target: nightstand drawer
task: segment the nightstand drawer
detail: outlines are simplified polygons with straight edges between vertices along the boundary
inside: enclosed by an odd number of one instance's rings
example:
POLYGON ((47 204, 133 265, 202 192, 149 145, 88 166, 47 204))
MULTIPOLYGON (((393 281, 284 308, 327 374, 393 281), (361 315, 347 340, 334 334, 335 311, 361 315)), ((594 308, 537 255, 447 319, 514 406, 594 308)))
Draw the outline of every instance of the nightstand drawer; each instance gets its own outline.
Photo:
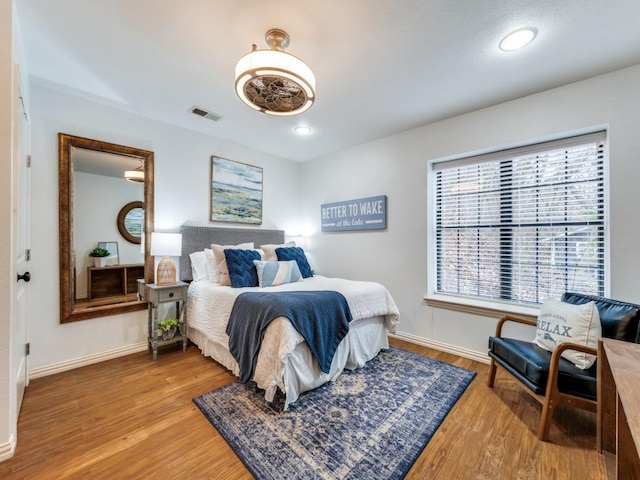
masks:
POLYGON ((176 301, 185 300, 184 295, 184 289, 177 289, 175 290, 168 290, 164 291, 162 290, 158 291, 158 298, 159 302, 176 301))

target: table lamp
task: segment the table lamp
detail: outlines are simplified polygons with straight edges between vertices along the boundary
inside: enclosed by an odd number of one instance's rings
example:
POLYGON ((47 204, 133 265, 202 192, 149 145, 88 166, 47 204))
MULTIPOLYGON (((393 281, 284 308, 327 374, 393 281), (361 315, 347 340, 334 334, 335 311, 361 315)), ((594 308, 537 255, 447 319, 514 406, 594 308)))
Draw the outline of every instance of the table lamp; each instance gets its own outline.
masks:
POLYGON ((178 233, 163 233, 153 232, 151 239, 151 256, 163 256, 157 267, 155 285, 172 285, 176 283, 176 264, 170 257, 180 256, 182 247, 182 235, 178 233))

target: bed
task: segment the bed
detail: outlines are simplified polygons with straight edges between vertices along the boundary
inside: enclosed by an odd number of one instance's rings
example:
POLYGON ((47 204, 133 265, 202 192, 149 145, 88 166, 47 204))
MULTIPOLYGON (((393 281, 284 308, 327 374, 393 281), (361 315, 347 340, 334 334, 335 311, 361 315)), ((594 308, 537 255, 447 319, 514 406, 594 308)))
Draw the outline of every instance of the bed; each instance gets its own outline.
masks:
POLYGON ((238 363, 230 351, 227 324, 237 296, 249 292, 335 291, 343 295, 347 302, 352 316, 348 331, 337 347, 329 367, 323 371, 304 338, 286 317, 279 317, 272 321, 264 332, 264 337, 256 360, 252 378, 258 388, 264 390, 266 401, 273 402, 278 392, 283 394, 284 410, 303 393, 336 379, 344 369, 357 369, 389 346, 387 332, 395 332, 398 316, 398 310, 391 296, 384 286, 374 282, 353 281, 316 275, 293 282, 265 288, 255 287, 233 288, 206 280, 194 279, 190 255, 216 244, 221 245, 238 245, 253 242, 255 249, 267 244, 285 245, 284 231, 278 230, 227 228, 183 225, 180 230, 183 236, 183 246, 180 267, 181 280, 190 282, 187 301, 188 337, 205 355, 212 358, 237 376, 241 374, 238 363))

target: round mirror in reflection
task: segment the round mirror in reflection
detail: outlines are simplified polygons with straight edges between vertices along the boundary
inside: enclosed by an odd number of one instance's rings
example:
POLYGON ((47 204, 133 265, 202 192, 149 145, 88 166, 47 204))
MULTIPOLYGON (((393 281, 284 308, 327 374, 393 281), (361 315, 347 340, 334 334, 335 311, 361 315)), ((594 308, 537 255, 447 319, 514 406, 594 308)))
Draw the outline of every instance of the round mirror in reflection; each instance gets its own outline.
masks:
POLYGON ((144 203, 139 201, 135 201, 126 204, 120 211, 118 215, 117 222, 119 233, 128 241, 132 243, 139 244, 141 243, 142 232, 144 231, 144 203))

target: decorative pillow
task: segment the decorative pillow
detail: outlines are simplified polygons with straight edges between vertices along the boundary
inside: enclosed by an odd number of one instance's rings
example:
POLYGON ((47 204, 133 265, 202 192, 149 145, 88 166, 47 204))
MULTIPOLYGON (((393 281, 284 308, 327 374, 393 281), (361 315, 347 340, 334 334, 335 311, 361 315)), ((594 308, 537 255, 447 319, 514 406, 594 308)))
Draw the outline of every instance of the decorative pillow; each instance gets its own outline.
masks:
POLYGON ((208 279, 210 282, 217 283, 219 282, 219 278, 216 261, 215 257, 211 248, 206 248, 203 250, 206 262, 207 274, 208 279))
POLYGON ((211 277, 211 270, 210 273, 210 281, 214 282, 218 282, 222 285, 230 286, 231 284, 229 279, 229 275, 224 252, 225 249, 253 249, 254 247, 253 241, 248 243, 246 243, 235 245, 224 245, 212 244, 211 247, 214 257, 214 261, 216 272, 215 281, 211 277))
POLYGON ((256 269, 254 262, 260 260, 260 254, 255 250, 229 249, 225 249, 224 253, 226 260, 231 287, 235 288, 248 287, 253 287, 258 286, 258 278, 256 269))
POLYGON ((295 247, 296 245, 294 241, 290 241, 283 244, 271 244, 261 245, 260 249, 262 249, 264 253, 263 258, 266 261, 272 261, 274 262, 278 260, 275 250, 279 248, 295 247))
POLYGON ((313 273, 306 257, 303 249, 299 247, 291 247, 287 248, 276 248, 276 254, 279 261, 284 261, 295 260, 297 263, 303 278, 308 278, 313 277, 313 273))
MULTIPOLYGON (((534 342, 540 347, 549 351, 554 351, 557 345, 564 342, 571 342, 596 348, 598 340, 601 336, 601 324, 598 309, 593 301, 579 305, 570 304, 555 300, 546 300, 543 304, 538 315, 536 335, 534 342)), ((562 357, 572 362, 577 368, 584 369, 590 368, 596 360, 596 356, 572 350, 567 350, 562 353, 562 357)))
POLYGON ((302 279, 302 276, 297 263, 295 260, 288 261, 268 262, 266 261, 254 260, 253 262, 256 268, 257 272, 259 286, 262 287, 274 286, 283 284, 296 282, 302 279))
POLYGON ((209 277, 207 267, 207 262, 204 251, 200 251, 198 252, 194 252, 189 255, 191 263, 192 277, 192 281, 199 281, 208 280, 209 277))

